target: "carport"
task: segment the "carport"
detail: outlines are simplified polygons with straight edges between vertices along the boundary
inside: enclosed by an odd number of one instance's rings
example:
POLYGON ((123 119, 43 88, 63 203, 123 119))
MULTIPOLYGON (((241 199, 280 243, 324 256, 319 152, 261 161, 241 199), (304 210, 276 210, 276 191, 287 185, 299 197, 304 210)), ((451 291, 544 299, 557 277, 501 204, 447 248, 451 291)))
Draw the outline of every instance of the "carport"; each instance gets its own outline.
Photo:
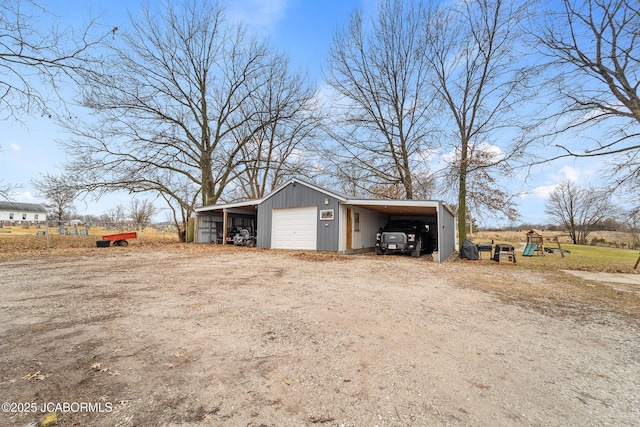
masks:
POLYGON ((433 236, 435 249, 434 256, 434 261, 445 261, 455 250, 455 212, 447 205, 441 201, 421 200, 360 199, 349 199, 343 203, 345 222, 344 233, 345 237, 343 251, 347 253, 359 252, 365 250, 371 250, 375 244, 375 232, 390 221, 400 219, 412 219, 424 221, 429 226, 433 236), (368 217, 367 224, 372 224, 376 226, 375 230, 368 229, 365 234, 359 238, 357 234, 358 228, 362 231, 362 224, 358 227, 357 222, 363 214, 368 217), (377 216, 377 221, 372 220, 377 216))
POLYGON ((257 211, 258 205, 255 200, 235 203, 196 208, 196 228, 195 233, 197 243, 223 243, 228 232, 233 229, 238 227, 249 228, 255 232, 257 225, 257 211))

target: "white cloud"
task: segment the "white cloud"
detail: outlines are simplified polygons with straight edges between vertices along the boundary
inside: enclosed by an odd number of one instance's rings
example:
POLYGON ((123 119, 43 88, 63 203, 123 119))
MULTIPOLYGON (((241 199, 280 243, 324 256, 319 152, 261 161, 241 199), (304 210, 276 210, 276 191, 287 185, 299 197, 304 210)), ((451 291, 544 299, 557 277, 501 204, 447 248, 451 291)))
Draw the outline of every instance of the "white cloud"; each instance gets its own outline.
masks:
POLYGON ((13 198, 17 201, 29 202, 33 202, 37 199, 32 195, 30 191, 25 191, 20 193, 16 193, 13 198))
POLYGON ((429 164, 438 160, 438 156, 441 155, 439 151, 433 148, 429 148, 419 151, 416 155, 416 160, 423 163, 429 164))
MULTIPOLYGON (((448 151, 439 153, 432 151, 428 152, 429 159, 434 161, 434 165, 440 168, 457 162, 460 157, 460 148, 457 146, 448 151)), ((470 148, 480 153, 487 153, 492 160, 498 160, 504 158, 504 151, 498 146, 486 143, 480 143, 470 148)))
POLYGON ((18 144, 14 143, 11 143, 10 146, 11 150, 16 151, 16 152, 21 150, 21 148, 18 144))
POLYGON ((297 163, 303 163, 307 157, 304 151, 301 150, 297 148, 294 148, 291 152, 288 159, 290 162, 297 163))
POLYGON ((337 111, 340 109, 339 104, 341 97, 339 93, 331 86, 325 83, 320 83, 317 90, 315 94, 315 100, 321 108, 328 112, 337 111))
POLYGON ((565 181, 569 180, 575 183, 576 185, 581 186, 588 182, 593 177, 594 173, 592 168, 578 168, 568 165, 564 165, 554 173, 552 173, 545 175, 546 179, 544 185, 540 185, 532 189, 521 194, 520 197, 523 199, 530 197, 542 200, 546 200, 559 184, 565 181))
POLYGON ((228 12, 231 19, 242 23, 255 29, 270 32, 276 26, 278 22, 284 18, 285 12, 287 5, 287 0, 241 0, 232 3, 228 7, 228 12))
POLYGON ((499 147, 498 146, 486 143, 481 143, 476 146, 477 150, 481 152, 490 153, 492 156, 494 161, 495 160, 504 158, 504 154, 503 150, 499 147))
POLYGON ((547 199, 553 191, 554 191, 558 184, 551 184, 553 185, 539 186, 532 189, 532 190, 525 193, 521 194, 521 198, 524 199, 528 198, 530 196, 534 198, 541 199, 547 199))
POLYGON ((579 169, 569 166, 564 165, 557 173, 558 178, 557 179, 561 181, 569 180, 575 182, 573 183, 577 183, 580 181, 582 173, 579 169))

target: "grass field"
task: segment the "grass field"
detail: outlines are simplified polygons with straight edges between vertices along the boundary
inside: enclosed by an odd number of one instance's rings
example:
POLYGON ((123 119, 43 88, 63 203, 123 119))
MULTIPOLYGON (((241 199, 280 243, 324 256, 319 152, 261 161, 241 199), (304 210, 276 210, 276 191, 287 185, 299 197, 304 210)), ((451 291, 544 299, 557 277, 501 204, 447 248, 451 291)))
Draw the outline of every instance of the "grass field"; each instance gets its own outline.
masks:
MULTIPOLYGON (((505 243, 513 245, 516 249, 517 267, 544 270, 553 270, 562 269, 629 273, 640 273, 639 269, 634 271, 634 266, 640 255, 640 251, 610 247, 569 244, 567 236, 561 236, 560 233, 545 235, 550 241, 557 235, 562 248, 571 252, 562 257, 560 253, 547 254, 543 256, 535 255, 531 257, 522 257, 522 251, 526 242, 525 233, 509 232, 485 232, 474 235, 473 242, 493 241, 497 243, 505 243)), ((621 233, 600 233, 594 233, 594 237, 601 237, 610 242, 625 241, 631 238, 621 233)), ((556 242, 551 242, 547 246, 557 248, 556 242)))

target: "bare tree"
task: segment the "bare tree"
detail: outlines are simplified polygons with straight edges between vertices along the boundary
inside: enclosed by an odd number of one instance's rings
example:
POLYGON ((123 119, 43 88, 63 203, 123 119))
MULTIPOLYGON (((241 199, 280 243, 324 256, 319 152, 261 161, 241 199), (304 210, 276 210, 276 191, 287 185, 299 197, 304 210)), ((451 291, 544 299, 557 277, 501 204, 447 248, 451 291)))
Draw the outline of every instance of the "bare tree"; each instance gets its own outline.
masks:
POLYGON ((514 114, 515 104, 525 100, 524 88, 527 82, 526 75, 518 66, 517 42, 519 38, 519 24, 526 15, 528 4, 504 0, 468 0, 452 4, 447 3, 429 11, 426 20, 426 31, 427 55, 438 79, 433 85, 446 106, 451 139, 455 155, 450 170, 457 181, 450 187, 457 190, 459 245, 466 239, 466 225, 469 199, 480 209, 490 209, 501 211, 509 217, 516 212, 509 207, 506 190, 502 195, 493 191, 470 191, 470 181, 476 174, 476 183, 498 175, 504 178, 510 174, 508 162, 523 152, 523 140, 517 137, 504 143, 499 155, 492 151, 499 131, 511 130, 514 134, 520 125, 514 114))
POLYGON ((568 131, 588 130, 588 134, 583 134, 578 146, 561 143, 562 154, 558 157, 603 157, 611 164, 609 176, 616 185, 626 184, 637 196, 640 180, 640 98, 637 91, 640 80, 640 3, 635 0, 586 0, 582 1, 562 0, 560 8, 549 11, 544 27, 533 34, 536 42, 548 59, 554 79, 549 79, 557 96, 554 100, 562 105, 559 113, 551 117, 556 120, 556 131, 563 135, 568 131))
POLYGON ((76 137, 64 143, 64 147, 74 159, 67 167, 83 178, 84 188, 88 191, 111 191, 124 189, 132 193, 150 192, 158 194, 168 203, 181 236, 184 240, 186 222, 198 202, 204 205, 215 204, 238 174, 243 161, 240 154, 244 146, 277 117, 279 111, 265 111, 257 98, 273 76, 272 71, 286 72, 286 67, 281 67, 282 56, 274 54, 268 45, 250 37, 242 27, 228 25, 219 6, 205 0, 184 3, 180 8, 169 3, 157 12, 145 7, 142 19, 132 19, 132 30, 113 41, 111 53, 101 71, 85 75, 81 103, 92 111, 98 120, 92 125, 72 121, 65 125, 76 137))
POLYGON ((49 200, 45 206, 49 211, 49 215, 50 219, 60 221, 69 220, 75 211, 74 202, 78 196, 78 190, 73 183, 75 181, 70 177, 66 177, 62 175, 54 175, 47 173, 38 178, 31 181, 39 196, 49 200))
POLYGON ((63 98, 58 91, 65 83, 67 78, 74 79, 78 71, 86 71, 89 64, 94 61, 89 54, 92 47, 96 46, 109 32, 105 32, 100 36, 92 35, 93 30, 98 28, 95 20, 90 20, 88 24, 81 28, 58 28, 55 15, 32 0, 4 0, 0 5, 0 119, 14 118, 19 120, 21 113, 37 113, 49 116, 55 114, 59 103, 63 98), (44 27, 48 22, 50 27, 44 27))
POLYGON ((13 198, 13 194, 17 189, 21 188, 19 184, 7 183, 0 179, 0 198, 7 199, 5 200, 10 200, 13 198))
POLYGON ((109 218, 109 222, 122 228, 127 218, 127 209, 123 205, 119 204, 107 212, 109 218))
POLYGON ((239 157, 240 165, 238 175, 237 191, 229 195, 235 199, 253 199, 262 197, 291 177, 305 177, 312 179, 317 170, 311 162, 314 148, 309 146, 317 139, 318 130, 322 122, 315 100, 315 89, 310 86, 303 74, 290 72, 288 59, 280 56, 269 70, 265 85, 260 86, 250 108, 261 113, 254 115, 250 110, 246 115, 254 118, 233 131, 237 139, 246 141, 240 148, 239 157))
POLYGON ((430 87, 433 76, 424 52, 422 3, 399 0, 383 0, 371 22, 366 22, 362 10, 354 13, 347 28, 334 36, 325 77, 326 81, 340 95, 340 104, 334 114, 335 120, 330 134, 340 145, 330 152, 338 170, 357 179, 350 180, 356 192, 378 193, 382 187, 401 187, 403 198, 414 199, 414 171, 421 163, 421 152, 435 146, 431 119, 437 106, 434 101, 434 92, 430 87))
MULTIPOLYGON (((479 218, 494 217, 503 215, 513 222, 520 217, 513 192, 508 187, 513 182, 508 178, 511 173, 508 169, 508 163, 500 164, 502 152, 493 147, 471 144, 468 147, 466 177, 466 217, 473 213, 473 217, 479 218)), ((458 190, 460 181, 461 147, 457 147, 454 151, 454 155, 441 174, 440 185, 453 191, 458 190)), ((465 223, 470 223, 468 218, 465 223)))
POLYGON ((635 250, 640 249, 640 208, 636 208, 626 213, 625 219, 626 225, 631 236, 632 241, 629 248, 635 250))
POLYGON ((144 199, 133 198, 130 203, 128 211, 131 218, 135 227, 143 230, 150 223, 153 216, 157 213, 157 209, 151 201, 144 199))
MULTIPOLYGON (((55 24, 55 16, 32 0, 3 0, 0 4, 0 120, 14 119, 20 121, 23 113, 30 114, 55 115, 64 100, 58 90, 64 85, 66 78, 75 78, 77 72, 84 69, 92 60, 88 52, 102 39, 91 35, 92 30, 97 27, 93 20, 83 28, 58 28, 55 24), (49 21, 50 27, 46 28, 44 23, 49 21)), ((0 180, 0 198, 11 199, 14 191, 22 187, 18 184, 6 183, 0 180)))
POLYGON ((572 181, 565 181, 557 186, 550 196, 545 207, 545 212, 554 220, 565 228, 574 244, 587 245, 587 237, 602 220, 612 213, 609 191, 589 188, 584 189, 576 187, 572 181))

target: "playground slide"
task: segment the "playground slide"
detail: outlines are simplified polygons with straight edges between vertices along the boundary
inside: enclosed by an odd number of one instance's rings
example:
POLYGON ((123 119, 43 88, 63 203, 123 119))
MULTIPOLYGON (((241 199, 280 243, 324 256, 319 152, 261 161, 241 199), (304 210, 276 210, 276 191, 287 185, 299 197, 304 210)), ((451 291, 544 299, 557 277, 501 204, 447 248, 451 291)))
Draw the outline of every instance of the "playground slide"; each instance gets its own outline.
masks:
POLYGON ((523 251, 523 256, 527 256, 528 257, 533 256, 533 254, 535 250, 537 245, 534 243, 527 243, 523 251))

